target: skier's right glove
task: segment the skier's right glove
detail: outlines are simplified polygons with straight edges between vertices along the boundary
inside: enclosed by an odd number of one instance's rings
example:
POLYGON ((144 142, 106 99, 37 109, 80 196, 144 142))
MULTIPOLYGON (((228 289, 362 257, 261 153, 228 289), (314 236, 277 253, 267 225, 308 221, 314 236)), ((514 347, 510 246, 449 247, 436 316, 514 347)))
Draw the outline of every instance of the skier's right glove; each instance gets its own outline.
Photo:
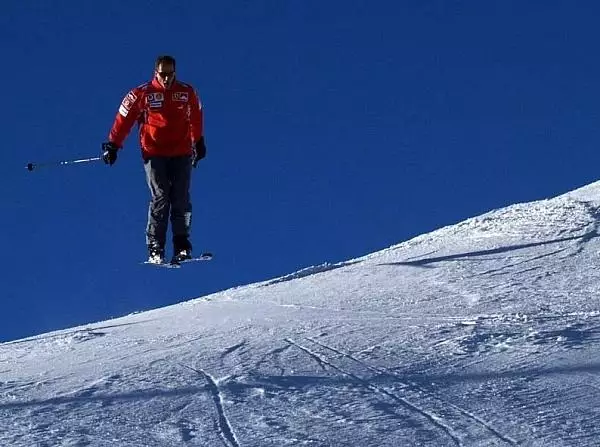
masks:
POLYGON ((206 148, 203 136, 194 144, 193 148, 193 152, 192 165, 195 168, 200 160, 204 158, 206 155, 206 148))
POLYGON ((117 158, 118 147, 114 143, 110 142, 106 142, 102 144, 102 158, 105 163, 111 166, 116 162, 117 158))

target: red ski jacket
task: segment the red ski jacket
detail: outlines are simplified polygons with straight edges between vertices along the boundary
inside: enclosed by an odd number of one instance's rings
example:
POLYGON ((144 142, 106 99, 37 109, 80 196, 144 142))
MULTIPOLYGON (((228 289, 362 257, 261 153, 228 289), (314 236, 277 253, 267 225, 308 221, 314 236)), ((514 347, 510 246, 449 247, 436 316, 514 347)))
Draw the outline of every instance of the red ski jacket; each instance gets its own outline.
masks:
POLYGON ((166 89, 155 79, 132 89, 123 99, 109 134, 109 141, 121 148, 134 123, 139 123, 139 138, 143 159, 155 156, 179 156, 192 154, 192 145, 203 136, 203 113, 201 103, 193 87, 176 79, 170 87, 166 89))

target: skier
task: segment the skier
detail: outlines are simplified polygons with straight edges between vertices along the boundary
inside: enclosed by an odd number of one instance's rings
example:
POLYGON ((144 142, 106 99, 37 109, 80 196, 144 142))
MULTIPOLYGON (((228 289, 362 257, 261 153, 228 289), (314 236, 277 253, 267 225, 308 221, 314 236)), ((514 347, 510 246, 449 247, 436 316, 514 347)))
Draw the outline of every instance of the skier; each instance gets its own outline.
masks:
POLYGON ((117 155, 135 122, 139 125, 139 138, 146 176, 151 196, 146 233, 149 262, 159 264, 165 262, 165 247, 169 217, 173 236, 173 263, 192 258, 192 246, 190 239, 192 207, 190 197, 191 168, 207 155, 203 132, 203 111, 198 95, 193 87, 176 79, 175 72, 176 63, 173 57, 164 54, 156 59, 153 79, 129 91, 122 101, 107 140, 103 145, 102 158, 106 164, 111 166, 117 161, 117 155))

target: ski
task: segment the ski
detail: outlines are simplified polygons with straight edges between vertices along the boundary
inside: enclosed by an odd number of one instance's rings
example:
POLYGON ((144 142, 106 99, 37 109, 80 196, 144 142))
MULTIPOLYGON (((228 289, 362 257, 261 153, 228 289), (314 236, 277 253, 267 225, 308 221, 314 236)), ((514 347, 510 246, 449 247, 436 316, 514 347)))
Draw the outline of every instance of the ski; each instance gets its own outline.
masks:
POLYGON ((153 265, 158 267, 169 268, 180 268, 184 264, 193 262, 204 261, 210 261, 213 257, 213 253, 203 253, 199 256, 189 259, 185 259, 180 261, 173 259, 170 261, 165 261, 161 263, 157 263, 148 261, 144 261, 143 264, 153 265))

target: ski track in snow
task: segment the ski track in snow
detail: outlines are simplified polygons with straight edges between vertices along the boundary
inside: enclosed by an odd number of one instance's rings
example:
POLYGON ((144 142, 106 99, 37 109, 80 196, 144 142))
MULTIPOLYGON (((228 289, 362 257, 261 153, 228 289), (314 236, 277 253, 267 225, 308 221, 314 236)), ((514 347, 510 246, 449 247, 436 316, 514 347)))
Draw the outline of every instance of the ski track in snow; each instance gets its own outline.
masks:
POLYGON ((222 354, 221 355, 221 360, 223 360, 229 355, 245 346, 247 343, 246 339, 243 341, 230 347, 226 348, 222 354))
MULTIPOLYGON (((518 445, 516 441, 507 436, 502 434, 496 430, 488 423, 474 414, 433 394, 416 384, 412 383, 402 382, 403 378, 388 369, 373 367, 349 354, 312 338, 307 338, 307 340, 338 355, 349 359, 368 370, 380 374, 393 376, 398 379, 406 390, 413 389, 419 393, 420 405, 423 405, 424 400, 437 400, 441 404, 437 406, 437 414, 428 411, 431 417, 439 421, 452 418, 458 421, 458 425, 466 425, 469 432, 469 436, 478 440, 482 445, 486 445, 486 438, 492 438, 487 441, 492 442, 499 440, 508 445, 518 445), (483 431, 477 427, 473 427, 469 422, 474 422, 482 427, 483 431), (438 413, 448 413, 445 418, 440 417, 438 413), (450 410, 455 410, 460 414, 450 414, 450 410), (462 421, 461 415, 467 419, 462 421)), ((446 422, 443 426, 448 427, 450 423, 446 422)))
POLYGON ((228 447, 241 447, 238 441, 225 411, 224 399, 219 387, 219 381, 202 369, 197 369, 188 365, 180 364, 180 365, 193 371, 206 380, 210 390, 216 409, 218 417, 217 422, 218 431, 219 435, 228 447))
POLYGON ((443 420, 436 415, 430 413, 400 396, 384 388, 377 385, 370 381, 337 366, 323 356, 316 353, 310 349, 287 337, 285 341, 296 347, 311 357, 324 369, 328 367, 362 384, 367 388, 376 393, 388 397, 422 416, 429 421, 435 426, 445 432, 457 446, 464 446, 452 428, 445 424, 443 420))

